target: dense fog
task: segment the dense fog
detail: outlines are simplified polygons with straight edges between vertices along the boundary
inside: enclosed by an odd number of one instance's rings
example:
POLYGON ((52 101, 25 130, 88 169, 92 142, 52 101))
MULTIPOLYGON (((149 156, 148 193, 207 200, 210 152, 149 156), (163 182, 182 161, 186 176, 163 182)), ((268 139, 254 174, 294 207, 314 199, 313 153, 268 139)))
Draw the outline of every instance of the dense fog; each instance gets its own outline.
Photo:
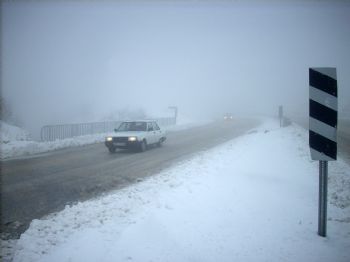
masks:
POLYGON ((306 116, 308 112, 308 67, 336 67, 338 76, 340 116, 350 116, 350 3, 346 1, 140 1, 29 1, 4 1, 2 5, 1 59, 2 63, 1 81, 3 98, 7 101, 14 115, 25 128, 34 133, 44 124, 51 124, 98 121, 115 117, 119 111, 143 111, 149 116, 167 116, 173 112, 167 107, 177 105, 181 113, 191 118, 211 118, 220 117, 227 111, 238 117, 256 115, 275 115, 279 105, 283 105, 287 115, 306 116))

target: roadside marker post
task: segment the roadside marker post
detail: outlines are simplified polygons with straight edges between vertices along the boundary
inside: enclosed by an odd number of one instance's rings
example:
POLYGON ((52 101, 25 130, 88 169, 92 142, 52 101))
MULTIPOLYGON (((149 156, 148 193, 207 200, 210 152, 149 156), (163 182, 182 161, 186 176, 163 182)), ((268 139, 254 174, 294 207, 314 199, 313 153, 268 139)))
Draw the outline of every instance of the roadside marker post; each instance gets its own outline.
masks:
POLYGON ((280 127, 284 126, 283 125, 283 107, 281 104, 279 107, 279 113, 280 127))
POLYGON ((338 107, 337 96, 337 85, 336 68, 309 68, 309 143, 311 155, 311 160, 319 160, 319 198, 318 221, 318 235, 326 238, 327 230, 327 206, 328 172, 328 161, 335 161, 337 158, 337 126, 338 116, 337 111, 338 107))
POLYGON ((176 126, 177 122, 177 118, 178 112, 178 107, 176 106, 170 106, 167 108, 175 110, 174 111, 174 120, 176 121, 174 121, 176 126))

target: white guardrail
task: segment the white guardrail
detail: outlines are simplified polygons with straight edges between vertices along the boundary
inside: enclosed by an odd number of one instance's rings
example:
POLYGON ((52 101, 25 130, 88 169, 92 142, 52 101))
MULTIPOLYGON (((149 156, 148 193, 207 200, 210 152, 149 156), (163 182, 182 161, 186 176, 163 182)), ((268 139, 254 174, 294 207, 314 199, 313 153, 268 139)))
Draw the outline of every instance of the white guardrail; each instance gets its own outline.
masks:
MULTIPOLYGON (((43 126, 41 129, 41 141, 53 141, 58 139, 62 139, 95 134, 112 132, 116 127, 117 129, 122 121, 108 121, 104 122, 80 123, 72 124, 50 125, 43 126)), ((168 126, 176 124, 175 118, 170 117, 168 118, 158 118, 152 119, 157 121, 160 126, 168 126)))

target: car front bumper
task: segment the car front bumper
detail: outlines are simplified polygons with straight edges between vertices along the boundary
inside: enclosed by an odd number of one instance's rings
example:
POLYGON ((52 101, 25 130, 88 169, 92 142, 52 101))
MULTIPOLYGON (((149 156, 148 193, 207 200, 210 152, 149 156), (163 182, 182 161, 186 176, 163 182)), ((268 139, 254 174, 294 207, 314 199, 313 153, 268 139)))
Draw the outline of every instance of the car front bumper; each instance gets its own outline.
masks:
POLYGON ((139 142, 141 141, 133 141, 121 142, 109 141, 105 141, 105 143, 106 147, 111 148, 131 149, 139 148, 141 143, 139 142))

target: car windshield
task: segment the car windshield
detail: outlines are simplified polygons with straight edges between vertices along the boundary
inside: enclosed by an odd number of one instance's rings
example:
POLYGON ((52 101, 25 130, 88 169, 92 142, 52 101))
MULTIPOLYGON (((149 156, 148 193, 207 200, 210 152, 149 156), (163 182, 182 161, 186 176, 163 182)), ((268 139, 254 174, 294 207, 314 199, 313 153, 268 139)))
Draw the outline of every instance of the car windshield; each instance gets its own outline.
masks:
POLYGON ((147 123, 145 122, 124 122, 119 126, 118 131, 146 131, 147 129, 147 123))

